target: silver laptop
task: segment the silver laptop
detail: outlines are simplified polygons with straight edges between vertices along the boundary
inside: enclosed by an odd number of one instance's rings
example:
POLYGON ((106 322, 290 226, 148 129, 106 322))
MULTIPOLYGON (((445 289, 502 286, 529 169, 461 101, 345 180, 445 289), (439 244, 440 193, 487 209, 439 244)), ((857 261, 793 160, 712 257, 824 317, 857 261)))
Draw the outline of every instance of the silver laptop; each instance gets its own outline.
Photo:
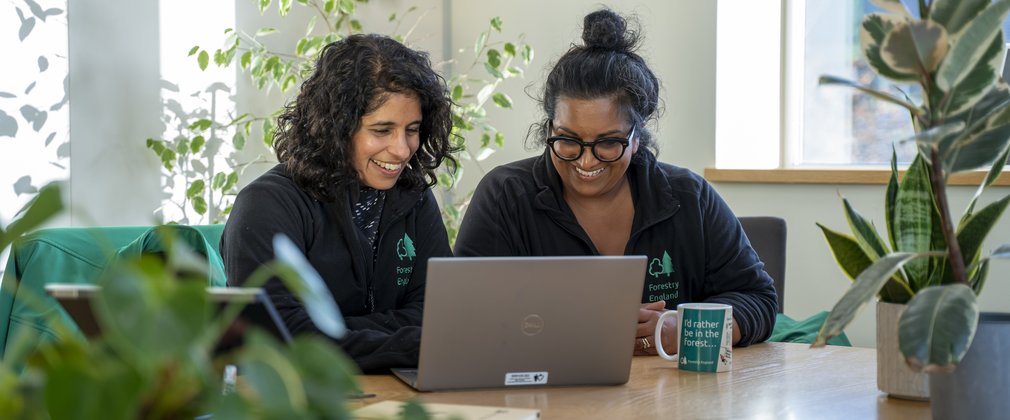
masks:
POLYGON ((418 369, 394 369, 393 373, 415 388, 422 391, 469 388, 622 384, 628 381, 646 264, 646 256, 582 257, 527 257, 433 258, 429 260, 418 369))

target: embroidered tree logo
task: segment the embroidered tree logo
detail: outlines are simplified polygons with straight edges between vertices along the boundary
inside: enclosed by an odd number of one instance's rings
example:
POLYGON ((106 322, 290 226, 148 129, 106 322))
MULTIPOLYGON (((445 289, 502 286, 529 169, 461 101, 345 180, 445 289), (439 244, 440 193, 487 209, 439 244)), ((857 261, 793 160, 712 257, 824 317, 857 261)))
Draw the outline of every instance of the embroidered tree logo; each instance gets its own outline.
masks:
POLYGON ((416 255, 415 247, 411 238, 405 233, 403 238, 398 241, 396 249, 397 254, 400 260, 407 258, 413 259, 416 255))
POLYGON ((669 277, 671 273, 675 272, 672 264, 672 260, 667 251, 664 250, 662 258, 655 258, 651 261, 649 269, 649 274, 657 279, 661 275, 665 275, 669 277))

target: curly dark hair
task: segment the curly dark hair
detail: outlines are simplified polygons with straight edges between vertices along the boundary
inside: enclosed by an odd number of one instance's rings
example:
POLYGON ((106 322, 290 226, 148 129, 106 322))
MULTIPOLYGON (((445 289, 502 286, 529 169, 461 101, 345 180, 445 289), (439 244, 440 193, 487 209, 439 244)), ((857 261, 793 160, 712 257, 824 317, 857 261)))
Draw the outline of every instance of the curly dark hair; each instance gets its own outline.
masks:
POLYGON ((351 149, 352 137, 359 128, 362 117, 382 106, 392 92, 415 96, 420 102, 422 114, 418 149, 397 181, 398 185, 414 190, 430 189, 436 182, 435 170, 445 161, 452 172, 458 165, 452 154, 455 150, 451 142, 451 102, 445 80, 432 69, 427 53, 413 50, 386 36, 371 34, 356 34, 329 44, 320 52, 313 74, 305 80, 296 99, 286 105, 282 114, 278 116, 274 147, 278 160, 285 163, 288 171, 297 184, 315 199, 326 202, 334 201, 337 192, 358 184, 358 176, 353 166, 351 149))
POLYGON ((558 98, 563 97, 578 99, 592 99, 604 97, 614 97, 636 129, 641 147, 633 158, 638 160, 645 149, 658 152, 656 143, 645 123, 656 118, 661 111, 659 95, 660 82, 643 58, 635 52, 640 42, 640 32, 628 28, 626 19, 609 9, 601 9, 585 16, 582 36, 584 45, 573 45, 553 66, 544 85, 539 101, 546 118, 531 126, 527 141, 533 140, 538 145, 546 147, 546 140, 550 134, 549 122, 554 119, 558 98))

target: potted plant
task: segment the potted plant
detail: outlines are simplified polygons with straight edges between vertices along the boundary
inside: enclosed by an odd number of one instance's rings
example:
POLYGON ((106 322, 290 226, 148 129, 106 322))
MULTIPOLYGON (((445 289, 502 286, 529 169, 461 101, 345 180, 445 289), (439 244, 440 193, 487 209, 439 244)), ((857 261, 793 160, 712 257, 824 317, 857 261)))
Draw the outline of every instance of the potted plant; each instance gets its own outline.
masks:
MULTIPOLYGON (((885 193, 887 240, 843 198, 843 204, 851 235, 820 226, 839 265, 855 281, 830 312, 813 346, 820 346, 843 330, 863 305, 877 296, 883 302, 906 304, 896 330, 901 352, 911 369, 935 374, 930 377, 934 414, 954 413, 948 405, 958 401, 972 405, 956 409, 959 416, 974 418, 968 408, 985 409, 984 403, 972 400, 959 393, 981 392, 961 386, 957 395, 939 391, 952 376, 938 372, 950 372, 963 359, 986 359, 986 347, 970 345, 978 329, 987 329, 987 319, 1000 317, 979 314, 976 298, 985 284, 990 259, 1010 257, 1010 244, 983 256, 982 242, 1010 203, 1010 195, 977 209, 978 198, 998 177, 1006 164, 1010 139, 1010 88, 997 75, 1005 54, 1001 25, 1010 10, 1010 0, 919 0, 918 17, 912 15, 899 0, 873 0, 888 12, 867 14, 862 21, 860 37, 865 60, 877 74, 893 81, 918 83, 922 96, 915 100, 829 76, 821 77, 821 83, 851 86, 874 97, 908 109, 915 132, 917 155, 900 181, 895 158, 892 154, 892 174, 885 193), (958 221, 952 218, 946 185, 950 175, 986 167, 990 169, 958 221)), ((956 372, 976 378, 995 371, 1005 376, 1008 370, 992 369, 991 362, 979 372, 956 372)), ((992 399, 991 403, 1008 404, 1005 395, 992 399)))
MULTIPOLYGON (((346 400, 358 392, 354 377, 357 371, 353 363, 327 337, 299 336, 286 346, 253 327, 240 341, 228 340, 243 303, 232 303, 217 311, 205 291, 209 274, 207 261, 172 236, 172 229, 163 229, 164 255, 148 254, 114 260, 98 282, 102 289, 91 306, 103 332, 98 338, 86 338, 57 323, 58 337, 36 347, 13 344, 0 364, 0 418, 41 419, 47 418, 172 419, 216 418, 350 418, 346 400), (242 373, 235 382, 235 372, 242 373)), ((284 237, 275 238, 276 260, 261 267, 248 282, 259 285, 276 275, 304 302, 312 319, 326 333, 338 337, 345 328, 335 303, 298 249, 284 237)), ((0 251, 63 209, 58 186, 45 187, 6 229, 0 225, 0 251)), ((423 406, 411 401, 405 410, 416 418, 428 418, 423 406)))

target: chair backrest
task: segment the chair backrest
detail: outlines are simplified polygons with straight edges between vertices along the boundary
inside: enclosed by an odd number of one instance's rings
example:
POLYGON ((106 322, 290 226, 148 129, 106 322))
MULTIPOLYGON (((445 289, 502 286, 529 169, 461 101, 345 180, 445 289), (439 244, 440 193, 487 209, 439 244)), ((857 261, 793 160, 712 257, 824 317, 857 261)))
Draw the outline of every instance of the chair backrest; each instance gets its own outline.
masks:
POLYGON ((784 285, 786 261, 786 223, 784 219, 776 217, 738 217, 740 222, 752 246, 765 265, 764 269, 772 277, 778 298, 779 313, 784 311, 784 299, 785 289, 784 285))
MULTIPOLYGON (((105 268, 108 262, 119 253, 127 257, 130 252, 159 251, 160 244, 155 239, 157 230, 149 226, 130 227, 83 227, 42 229, 27 235, 14 242, 3 275, 0 293, 0 361, 20 335, 26 335, 19 344, 32 348, 43 341, 58 339, 52 326, 56 321, 77 328, 69 315, 44 290, 47 283, 94 283, 105 268)), ((202 225, 198 226, 179 226, 175 228, 180 238, 191 244, 195 251, 205 253, 212 260, 220 261, 218 246, 223 230, 223 225, 202 225)), ((217 262, 222 268, 218 279, 214 279, 214 286, 225 286, 223 264, 217 262)))

